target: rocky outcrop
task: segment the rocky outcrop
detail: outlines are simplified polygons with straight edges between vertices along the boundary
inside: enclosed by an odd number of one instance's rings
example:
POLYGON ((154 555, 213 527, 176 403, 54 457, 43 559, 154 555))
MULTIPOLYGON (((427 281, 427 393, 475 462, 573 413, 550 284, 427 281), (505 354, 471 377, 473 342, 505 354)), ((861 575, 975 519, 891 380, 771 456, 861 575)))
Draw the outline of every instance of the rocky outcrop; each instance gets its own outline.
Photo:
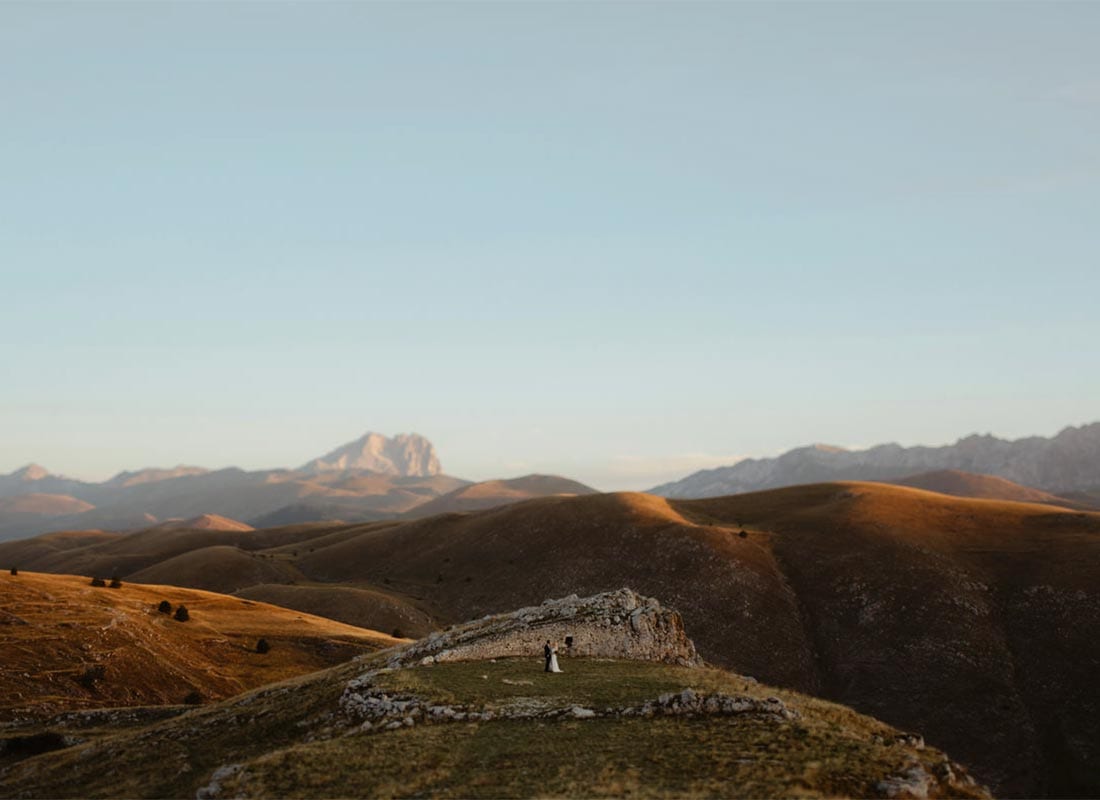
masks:
POLYGON ((356 440, 307 463, 299 470, 308 473, 317 473, 336 470, 364 470, 382 474, 423 477, 441 474, 442 469, 434 447, 431 442, 418 434, 398 434, 391 439, 377 433, 370 432, 356 440))
POLYGON ((748 696, 697 692, 689 688, 677 693, 667 693, 638 705, 620 707, 592 708, 571 704, 540 707, 522 703, 502 704, 494 708, 433 703, 414 694, 391 692, 373 684, 376 673, 371 672, 349 682, 339 701, 340 709, 348 723, 365 732, 392 730, 424 723, 473 722, 497 719, 528 720, 548 720, 641 717, 753 716, 779 723, 799 719, 799 712, 790 708, 778 697, 759 699, 748 696))
POLYGON ((1052 438, 1032 437, 1009 441, 989 435, 973 435, 943 447, 903 447, 897 444, 884 444, 865 450, 851 451, 836 447, 817 445, 795 449, 774 458, 745 460, 730 466, 696 472, 681 480, 657 486, 649 492, 673 498, 700 498, 742 493, 798 484, 846 480, 874 480, 889 481, 927 471, 949 469, 996 476, 1027 486, 1054 492, 1095 488, 1100 482, 1100 422, 1078 427, 1068 427, 1052 438))
POLYGON ((540 656, 546 640, 556 643, 571 656, 645 660, 693 666, 701 663, 693 643, 687 636, 679 613, 661 606, 658 600, 641 596, 629 589, 625 589, 584 598, 573 595, 502 615, 490 616, 435 633, 394 655, 389 666, 520 656, 540 656))

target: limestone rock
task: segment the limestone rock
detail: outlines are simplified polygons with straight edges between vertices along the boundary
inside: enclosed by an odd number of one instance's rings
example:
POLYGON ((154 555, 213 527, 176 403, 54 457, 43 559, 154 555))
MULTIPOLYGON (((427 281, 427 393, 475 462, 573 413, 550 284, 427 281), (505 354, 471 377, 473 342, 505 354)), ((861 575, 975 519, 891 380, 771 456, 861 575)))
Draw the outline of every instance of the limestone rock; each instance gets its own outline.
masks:
POLYGON ((656 599, 642 597, 626 587, 620 590, 583 598, 573 595, 509 613, 484 618, 435 633, 395 653, 388 664, 391 668, 451 661, 484 660, 502 657, 540 657, 546 640, 559 642, 559 657, 565 661, 569 656, 645 660, 693 666, 701 664, 692 641, 687 637, 679 613, 662 607, 656 599), (572 638, 572 647, 564 646, 568 636, 572 638))

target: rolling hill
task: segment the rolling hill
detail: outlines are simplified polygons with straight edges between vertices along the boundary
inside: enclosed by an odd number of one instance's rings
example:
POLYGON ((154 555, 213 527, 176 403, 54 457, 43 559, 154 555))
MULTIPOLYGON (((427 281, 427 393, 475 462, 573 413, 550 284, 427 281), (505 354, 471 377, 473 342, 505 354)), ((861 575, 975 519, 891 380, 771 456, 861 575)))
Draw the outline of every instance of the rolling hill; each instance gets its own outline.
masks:
POLYGON ((206 700, 222 699, 264 684, 327 667, 356 655, 395 644, 390 636, 254 601, 171 586, 125 584, 120 588, 92 587, 84 577, 21 572, 18 576, 0 575, 3 607, 0 611, 0 649, 5 655, 0 667, 0 721, 40 719, 73 710, 180 703, 193 691, 206 700), (184 623, 156 610, 162 600, 187 607, 191 618, 184 623), (256 643, 261 636, 271 644, 270 653, 256 653, 256 643))
POLYGON ((1094 511, 1100 510, 1100 506, 1024 486, 995 476, 970 473, 959 470, 938 470, 884 482, 900 486, 906 486, 958 497, 1049 504, 1071 509, 1094 511))
POLYGON ((444 513, 481 510, 539 497, 560 496, 574 496, 596 494, 597 490, 578 482, 560 476, 531 474, 517 478, 493 480, 465 485, 413 509, 405 516, 416 517, 426 517, 444 513))
MULTIPOLYGON (((719 670, 634 659, 566 657, 564 674, 544 674, 538 657, 499 657, 419 665, 416 647, 432 647, 430 639, 407 650, 393 649, 311 675, 269 685, 241 696, 149 725, 115 722, 90 731, 64 719, 50 721, 47 728, 60 750, 14 761, 0 776, 9 793, 22 797, 271 797, 418 796, 461 797, 593 796, 690 797, 989 797, 960 766, 915 736, 836 705, 719 670)), ((525 637, 527 609, 492 620, 480 620, 456 633, 472 647, 510 647, 501 637, 525 637)), ((654 629, 621 619, 593 631, 613 649, 620 635, 641 644, 654 629)), ((25 725, 0 743, 21 744, 42 731, 25 725)), ((679 625, 665 610, 648 617, 679 625)))
MULTIPOLYGON (((378 591, 443 625, 571 593, 592 594, 625 585, 665 599, 681 611, 700 652, 708 661, 783 687, 821 695, 925 736, 965 763, 1001 796, 1100 794, 1100 700, 1093 689, 1100 645, 1090 631, 1100 628, 1100 516, 1040 504, 961 498, 878 483, 840 482, 704 500, 676 501, 637 493, 541 498, 488 510, 400 522, 294 528, 245 534, 197 532, 187 536, 251 536, 254 553, 283 561, 301 574, 299 584, 378 591)), ((141 550, 130 536, 45 556, 56 570, 141 550)), ((38 560, 22 567, 43 570, 38 560)), ((8 555, 0 544, 0 566, 8 555)))

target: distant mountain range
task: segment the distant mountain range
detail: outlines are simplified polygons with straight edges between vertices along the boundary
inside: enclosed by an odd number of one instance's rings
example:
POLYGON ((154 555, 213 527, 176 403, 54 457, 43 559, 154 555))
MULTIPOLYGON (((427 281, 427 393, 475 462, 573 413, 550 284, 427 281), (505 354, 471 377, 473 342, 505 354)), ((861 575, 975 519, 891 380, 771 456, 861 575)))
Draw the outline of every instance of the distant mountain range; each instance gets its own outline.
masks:
POLYGON ((444 474, 433 443, 418 434, 399 434, 391 438, 371 432, 295 469, 247 471, 232 467, 211 471, 193 465, 123 472, 103 482, 87 482, 56 475, 34 463, 0 478, 0 541, 60 530, 134 530, 174 521, 189 521, 210 514, 261 527, 323 520, 366 521, 399 518, 438 498, 430 513, 477 508, 552 494, 592 493, 593 489, 557 476, 538 476, 479 484, 444 474), (470 486, 471 496, 447 497, 450 493, 470 486))
POLYGON ((972 435, 947 446, 937 447, 916 446, 907 448, 896 444, 884 444, 865 450, 852 451, 833 446, 815 445, 794 449, 775 458, 748 459, 729 466, 699 471, 680 480, 654 487, 650 493, 673 498, 701 498, 735 494, 793 485, 842 480, 867 480, 891 482, 913 474, 941 470, 957 470, 994 476, 1059 495, 1086 493, 1100 486, 1100 422, 1078 427, 1068 427, 1053 437, 1029 437, 1012 441, 988 435, 972 435))

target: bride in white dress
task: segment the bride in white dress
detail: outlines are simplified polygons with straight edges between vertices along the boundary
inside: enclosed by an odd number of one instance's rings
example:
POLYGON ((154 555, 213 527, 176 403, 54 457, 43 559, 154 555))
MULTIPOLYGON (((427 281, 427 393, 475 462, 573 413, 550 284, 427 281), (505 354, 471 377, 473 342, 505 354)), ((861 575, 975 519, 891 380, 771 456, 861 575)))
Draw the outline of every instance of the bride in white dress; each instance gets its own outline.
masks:
POLYGON ((562 671, 558 662, 558 652, 557 645, 555 642, 551 649, 550 667, 549 671, 552 673, 561 673, 562 671))

